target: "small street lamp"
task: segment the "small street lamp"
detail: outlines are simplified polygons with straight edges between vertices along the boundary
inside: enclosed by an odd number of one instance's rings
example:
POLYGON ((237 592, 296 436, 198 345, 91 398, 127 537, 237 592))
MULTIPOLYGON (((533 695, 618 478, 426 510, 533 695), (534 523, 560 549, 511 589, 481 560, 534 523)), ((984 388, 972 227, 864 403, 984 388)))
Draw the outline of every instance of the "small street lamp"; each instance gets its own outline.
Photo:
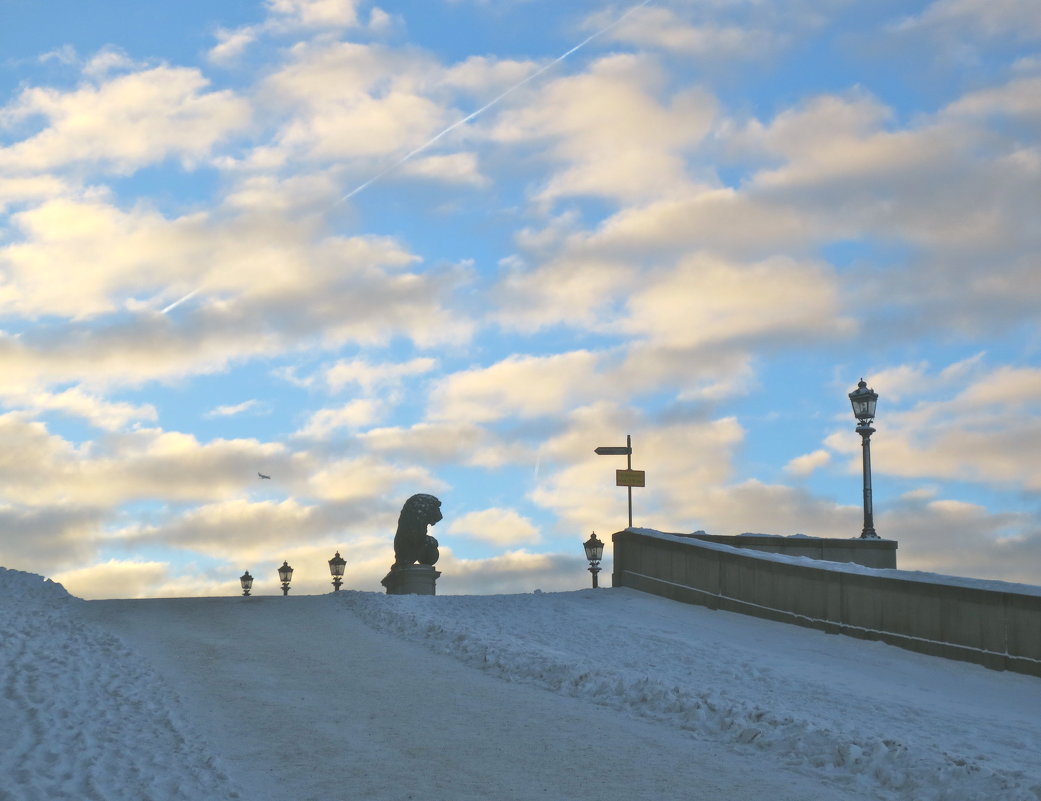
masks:
POLYGON ((284 561, 283 565, 277 570, 281 584, 284 597, 288 595, 290 581, 292 580, 293 568, 289 566, 287 561, 284 561))
POLYGON ((253 581, 253 578, 247 570, 240 578, 240 582, 243 592, 243 596, 249 597, 253 581))
POLYGON ((865 381, 861 379, 856 390, 848 394, 852 406, 854 415, 859 422, 855 431, 862 436, 863 460, 863 486, 864 526, 861 537, 867 539, 878 538, 873 523, 870 451, 870 435, 876 432, 872 426, 877 403, 878 395, 868 387, 865 381))
POLYGON ((328 561, 330 572, 333 578, 332 583, 334 587, 334 592, 338 592, 341 586, 346 562, 337 551, 334 557, 328 561))
POLYGON ((598 588, 598 574, 601 570, 600 563, 604 546, 604 543, 597 538, 594 531, 589 540, 585 541, 583 545, 585 551, 585 555, 590 564, 588 569, 592 575, 592 588, 598 588))

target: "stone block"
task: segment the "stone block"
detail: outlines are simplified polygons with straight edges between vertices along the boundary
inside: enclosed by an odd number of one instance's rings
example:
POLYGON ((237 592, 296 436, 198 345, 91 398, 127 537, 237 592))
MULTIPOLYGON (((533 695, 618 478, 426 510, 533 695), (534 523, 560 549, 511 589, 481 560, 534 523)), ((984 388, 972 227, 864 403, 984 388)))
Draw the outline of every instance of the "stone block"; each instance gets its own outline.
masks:
POLYGON ((414 565, 406 567, 401 567, 388 573, 381 583, 386 589, 388 595, 436 595, 436 580, 442 574, 430 565, 414 565))

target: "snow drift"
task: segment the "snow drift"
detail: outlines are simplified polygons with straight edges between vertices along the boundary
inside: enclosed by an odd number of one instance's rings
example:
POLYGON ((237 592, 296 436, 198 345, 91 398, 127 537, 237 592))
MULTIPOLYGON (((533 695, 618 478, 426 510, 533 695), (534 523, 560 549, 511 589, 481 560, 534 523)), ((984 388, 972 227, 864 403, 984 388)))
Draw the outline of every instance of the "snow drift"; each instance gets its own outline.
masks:
MULTIPOLYGON (((476 685, 476 670, 493 677, 495 703, 468 708, 463 721, 446 715, 438 735, 446 750, 436 769, 402 763, 400 769, 452 789, 471 755, 449 753, 470 737, 487 738, 491 752, 505 754, 539 785, 526 789, 491 775, 471 776, 470 798, 532 798, 573 778, 574 766, 551 749, 517 754, 515 734, 532 726, 525 709, 535 701, 597 736, 589 721, 602 721, 606 710, 623 733, 655 731, 654 741, 693 764, 706 776, 699 798, 735 798, 734 792, 708 791, 709 779, 751 773, 760 786, 777 787, 772 799, 947 801, 1039 801, 1041 786, 1036 746, 1041 739, 1041 681, 794 626, 676 603, 624 589, 503 596, 400 597, 349 591, 327 596, 83 602, 40 576, 0 569, 0 713, 4 717, 0 801, 286 798, 303 801, 286 776, 314 770, 288 764, 313 735, 353 771, 354 787, 370 801, 395 798, 380 743, 415 743, 415 721, 388 696, 359 697, 367 683, 347 665, 351 653, 359 664, 384 665, 384 651, 423 652, 409 681, 421 688, 435 671, 442 705, 476 685), (255 724, 241 737, 242 708, 252 708, 255 720, 285 722, 282 709, 297 709, 297 728, 327 709, 330 697, 353 718, 352 729, 329 716, 314 732, 255 724), (228 648, 227 636, 248 626, 250 643, 279 644, 292 631, 295 648, 228 648), (283 708, 273 706, 272 689, 293 688, 283 708), (217 674, 234 681, 235 698, 218 687, 217 674), (380 719, 380 742, 372 738, 374 715, 380 719), (820 789, 805 793, 807 776, 820 789)), ((630 778, 633 787, 669 787, 660 761, 636 759, 647 773, 630 778)), ((573 798, 639 797, 640 792, 611 796, 592 786, 573 798)), ((330 793, 351 797, 330 773, 330 793)), ((603 753, 605 773, 613 755, 603 753)))

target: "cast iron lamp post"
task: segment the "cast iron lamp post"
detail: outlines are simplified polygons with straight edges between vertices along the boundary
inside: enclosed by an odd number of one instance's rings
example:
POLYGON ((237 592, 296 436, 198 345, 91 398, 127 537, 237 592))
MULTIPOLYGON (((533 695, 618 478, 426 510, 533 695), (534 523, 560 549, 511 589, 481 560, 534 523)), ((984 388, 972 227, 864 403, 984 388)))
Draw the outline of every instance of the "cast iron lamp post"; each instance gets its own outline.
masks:
POLYGON ((284 597, 288 595, 290 581, 292 580, 293 568, 289 566, 287 561, 284 561, 283 565, 277 570, 281 584, 284 597))
POLYGON ((598 574, 601 570, 600 563, 604 546, 604 543, 597 538, 594 531, 589 540, 585 541, 583 545, 586 557, 590 564, 588 569, 592 575, 592 588, 598 588, 598 574))
POLYGON ((849 393, 854 415, 859 422, 856 431, 862 436, 863 462, 863 485, 864 527, 860 538, 878 538, 873 523, 870 451, 870 435, 876 432, 872 425, 875 413, 878 395, 868 387, 862 378, 856 390, 849 393))
POLYGON ((334 592, 339 592, 346 563, 337 550, 334 557, 328 561, 330 572, 333 578, 332 583, 334 587, 334 592))
POLYGON ((240 582, 243 592, 243 596, 249 597, 253 581, 253 578, 247 570, 240 578, 240 582))

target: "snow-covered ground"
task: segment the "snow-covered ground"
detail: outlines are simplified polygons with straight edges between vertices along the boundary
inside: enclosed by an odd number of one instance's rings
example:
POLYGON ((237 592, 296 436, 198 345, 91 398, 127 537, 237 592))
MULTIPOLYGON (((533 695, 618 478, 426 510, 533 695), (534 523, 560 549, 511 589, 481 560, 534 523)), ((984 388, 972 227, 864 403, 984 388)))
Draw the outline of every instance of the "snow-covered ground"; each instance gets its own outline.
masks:
POLYGON ((71 597, 61 586, 34 575, 0 568, 0 771, 0 801, 51 801, 55 799, 106 801, 113 799, 218 799, 239 797, 208 745, 197 739, 180 703, 149 663, 109 631, 85 621, 85 602, 71 597))
POLYGON ((1041 680, 903 651, 889 646, 672 602, 624 589, 503 596, 394 597, 356 592, 310 596, 84 602, 37 576, 0 569, 0 714, 3 720, 0 801, 67 799, 248 799, 252 801, 553 799, 711 799, 817 801, 856 799, 1041 800, 1041 680))

